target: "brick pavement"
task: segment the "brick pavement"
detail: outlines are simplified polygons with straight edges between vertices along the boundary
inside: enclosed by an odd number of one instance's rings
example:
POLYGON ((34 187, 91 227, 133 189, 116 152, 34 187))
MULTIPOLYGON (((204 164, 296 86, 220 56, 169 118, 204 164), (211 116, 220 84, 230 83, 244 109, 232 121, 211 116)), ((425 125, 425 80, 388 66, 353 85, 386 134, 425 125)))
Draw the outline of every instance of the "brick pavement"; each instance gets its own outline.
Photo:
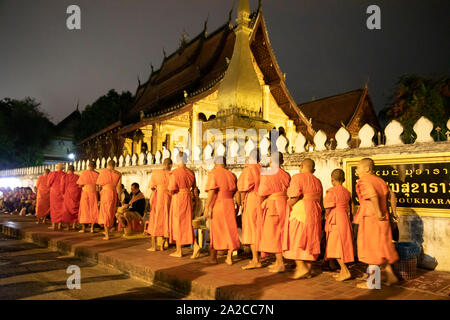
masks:
MULTIPOLYGON (((182 249, 186 257, 181 259, 168 256, 175 249, 170 249, 163 252, 150 252, 146 251, 150 244, 148 239, 138 239, 128 240, 115 233, 114 238, 109 241, 103 241, 101 232, 93 235, 75 232, 53 231, 48 229, 48 225, 36 225, 33 218, 4 215, 0 215, 0 224, 4 233, 68 254, 104 265, 126 273, 132 277, 172 289, 183 295, 204 299, 243 299, 306 300, 350 299, 355 300, 364 299, 423 300, 450 299, 450 273, 444 272, 420 270, 418 278, 408 281, 404 281, 391 287, 384 287, 380 290, 366 290, 356 288, 357 279, 341 282, 335 281, 331 272, 323 271, 320 263, 314 263, 313 270, 315 275, 312 279, 294 280, 287 278, 292 272, 292 267, 288 265, 287 272, 282 274, 268 273, 267 268, 243 271, 240 267, 247 263, 245 255, 235 257, 235 263, 232 267, 223 263, 224 258, 219 259, 219 265, 210 265, 205 262, 207 253, 203 253, 199 260, 189 260, 191 249, 187 247, 182 249)), ((354 264, 349 267, 355 277, 361 276, 365 267, 360 264, 354 264)))

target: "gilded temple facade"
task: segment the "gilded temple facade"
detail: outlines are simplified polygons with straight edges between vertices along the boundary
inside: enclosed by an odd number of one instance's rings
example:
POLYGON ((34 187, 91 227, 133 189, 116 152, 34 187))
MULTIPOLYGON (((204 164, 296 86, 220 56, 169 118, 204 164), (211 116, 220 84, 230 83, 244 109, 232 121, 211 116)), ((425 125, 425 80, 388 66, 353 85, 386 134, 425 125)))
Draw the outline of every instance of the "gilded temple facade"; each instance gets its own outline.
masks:
MULTIPOLYGON (((277 133, 285 136, 288 141, 293 141, 297 133, 302 133, 310 144, 314 144, 313 139, 316 132, 311 118, 306 115, 292 97, 286 86, 286 75, 280 69, 271 46, 260 0, 258 9, 251 14, 249 0, 240 0, 237 12, 236 25, 232 23, 232 10, 229 14, 228 21, 211 34, 208 34, 206 21, 203 31, 196 37, 189 41, 183 38, 177 51, 167 57, 164 51, 164 59, 160 68, 156 71, 151 65, 151 74, 146 82, 138 85, 133 104, 121 120, 98 133, 86 139, 79 144, 78 158, 117 157, 144 153, 178 149, 188 152, 193 160, 196 150, 202 150, 208 145, 217 142, 217 135, 214 130, 223 132, 222 142, 239 141, 241 153, 245 142, 252 139, 256 147, 263 136, 268 137, 270 129, 277 129, 277 133), (259 134, 255 136, 250 133, 248 129, 254 129, 259 134), (238 135, 226 134, 227 130, 233 130, 238 135)), ((374 127, 379 126, 375 116, 371 116, 369 120, 363 119, 374 127)), ((356 113, 359 105, 351 105, 347 109, 356 113)), ((356 124, 356 132, 362 127, 356 124)))

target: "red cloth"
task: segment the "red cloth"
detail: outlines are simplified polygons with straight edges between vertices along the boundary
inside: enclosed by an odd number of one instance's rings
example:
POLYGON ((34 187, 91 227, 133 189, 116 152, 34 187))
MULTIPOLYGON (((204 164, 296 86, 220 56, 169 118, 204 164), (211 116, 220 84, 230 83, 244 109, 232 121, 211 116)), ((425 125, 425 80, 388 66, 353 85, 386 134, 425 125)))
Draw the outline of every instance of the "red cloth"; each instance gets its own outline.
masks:
POLYGON ((212 214, 210 228, 210 238, 211 248, 217 250, 230 250, 234 251, 240 248, 240 243, 237 229, 235 203, 234 203, 233 196, 237 188, 236 185, 237 180, 235 175, 230 171, 224 168, 216 168, 209 173, 205 191, 209 193, 210 189, 215 191, 215 195, 213 203, 211 204, 212 210, 212 214))
POLYGON ((354 254, 352 236, 352 229, 349 214, 349 206, 351 195, 347 189, 341 185, 337 185, 327 190, 324 200, 324 207, 332 209, 326 219, 325 228, 327 235, 327 241, 325 259, 332 259, 330 258, 342 259, 344 263, 354 262, 354 254))
POLYGON ((170 243, 175 243, 182 245, 194 244, 194 235, 192 225, 193 214, 192 193, 189 191, 196 186, 196 182, 194 173, 186 167, 180 167, 173 170, 170 175, 168 190, 173 192, 170 206, 169 223, 169 239, 170 243))
POLYGON ((79 176, 69 171, 61 180, 61 193, 63 193, 65 210, 63 218, 63 223, 73 223, 78 221, 78 216, 80 204, 81 193, 81 189, 77 183, 79 176))
POLYGON ((258 194, 258 190, 260 182, 261 170, 261 165, 257 164, 250 164, 244 168, 240 176, 239 176, 237 184, 239 192, 246 192, 246 197, 242 201, 243 208, 242 215, 242 243, 247 245, 252 244, 259 248, 259 240, 261 236, 262 214, 261 203, 262 205, 262 199, 258 194))
POLYGON ((152 173, 149 186, 153 191, 151 202, 151 207, 149 220, 148 233, 153 236, 169 238, 169 216, 171 196, 168 190, 169 183, 170 171, 161 169, 162 170, 154 170, 152 173))
POLYGON ((399 257, 392 240, 392 235, 387 206, 387 199, 388 189, 384 180, 372 174, 367 174, 359 179, 355 188, 358 195, 360 206, 355 217, 355 223, 359 225, 358 230, 357 246, 358 260, 368 264, 375 265, 380 265, 386 263, 392 264, 397 261, 399 257), (378 198, 380 208, 385 217, 385 221, 378 221, 374 207, 370 199, 375 196, 378 198))
POLYGON ((259 251, 270 253, 281 253, 286 215, 287 205, 287 196, 273 196, 277 193, 286 193, 290 180, 290 175, 281 168, 276 170, 264 171, 261 176, 260 184, 258 190, 258 194, 262 197, 269 197, 264 200, 262 207, 262 227, 259 251))
POLYGON ((79 217, 79 222, 83 224, 93 223, 97 223, 99 214, 98 207, 98 196, 97 191, 95 191, 96 184, 99 174, 98 172, 91 170, 87 170, 82 172, 77 182, 79 186, 88 186, 82 190, 80 202, 79 217))
POLYGON ((98 223, 103 225, 108 228, 110 228, 114 225, 115 221, 115 216, 116 212, 118 195, 117 192, 117 184, 119 183, 121 175, 116 170, 105 169, 100 172, 96 184, 97 184, 103 187, 101 191, 100 198, 100 209, 98 223))
POLYGON ((43 218, 47 216, 50 212, 50 190, 47 184, 48 175, 43 175, 38 178, 36 186, 37 192, 36 210, 36 214, 37 218, 43 218))
POLYGON ((283 254, 286 259, 316 261, 320 253, 321 229, 321 213, 320 198, 323 193, 322 185, 319 179, 315 177, 312 173, 300 173, 293 176, 287 194, 291 198, 300 197, 300 200, 304 201, 306 215, 306 219, 304 223, 295 219, 292 220, 286 219, 285 230, 283 245, 283 254), (314 195, 318 196, 314 199, 314 195))
POLYGON ((47 185, 50 189, 50 217, 52 223, 62 223, 65 211, 64 200, 63 195, 61 191, 61 182, 62 178, 67 174, 62 171, 54 171, 49 173, 47 180, 47 185))

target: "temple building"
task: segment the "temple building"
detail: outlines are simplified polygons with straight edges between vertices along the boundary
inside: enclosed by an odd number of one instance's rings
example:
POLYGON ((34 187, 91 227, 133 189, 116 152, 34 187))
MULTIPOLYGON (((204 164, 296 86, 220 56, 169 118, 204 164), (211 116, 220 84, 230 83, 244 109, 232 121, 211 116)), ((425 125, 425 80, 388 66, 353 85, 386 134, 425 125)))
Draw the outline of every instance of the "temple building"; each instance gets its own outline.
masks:
MULTIPOLYGON (((224 144, 230 137, 225 134, 226 130, 270 130, 275 128, 292 143, 300 131, 311 144, 316 131, 323 129, 331 138, 341 125, 348 127, 353 136, 365 122, 379 129, 379 125, 366 88, 349 93, 298 105, 294 100, 286 86, 286 76, 280 69, 271 46, 260 0, 257 11, 251 13, 249 0, 240 0, 235 24, 233 24, 231 11, 225 24, 209 35, 206 21, 203 31, 191 41, 183 37, 177 51, 167 56, 165 52, 161 67, 156 71, 151 65, 151 73, 146 83, 139 83, 134 97, 134 101, 127 114, 121 116, 121 120, 79 143, 79 158, 115 157, 167 150, 176 148, 188 150, 202 150, 217 138, 206 135, 206 140, 203 134, 209 130, 218 129, 224 133, 224 144)), ((258 144, 260 136, 253 141, 258 144)))

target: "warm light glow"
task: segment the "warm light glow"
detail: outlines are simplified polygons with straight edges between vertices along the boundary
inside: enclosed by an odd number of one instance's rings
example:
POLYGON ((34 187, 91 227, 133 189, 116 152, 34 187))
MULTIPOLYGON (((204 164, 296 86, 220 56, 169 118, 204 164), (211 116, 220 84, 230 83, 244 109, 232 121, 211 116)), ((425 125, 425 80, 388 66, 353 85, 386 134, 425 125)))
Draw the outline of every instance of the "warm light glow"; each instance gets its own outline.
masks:
POLYGON ((16 178, 0 178, 0 188, 10 188, 12 189, 18 187, 22 187, 22 184, 20 179, 16 178))
POLYGON ((75 160, 75 154, 74 153, 70 153, 68 156, 69 159, 71 160, 75 160))

